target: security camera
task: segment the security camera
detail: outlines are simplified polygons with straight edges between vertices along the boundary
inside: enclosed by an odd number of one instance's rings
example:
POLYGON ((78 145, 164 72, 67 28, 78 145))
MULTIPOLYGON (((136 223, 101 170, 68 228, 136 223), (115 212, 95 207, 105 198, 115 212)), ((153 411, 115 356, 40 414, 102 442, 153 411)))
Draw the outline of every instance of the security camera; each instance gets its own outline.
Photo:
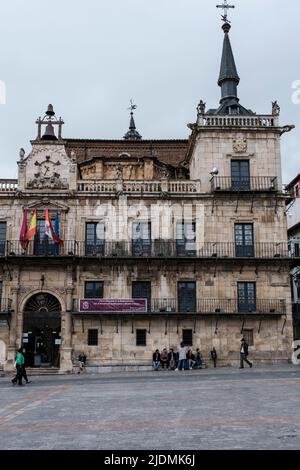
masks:
POLYGON ((209 173, 213 176, 214 176, 218 175, 219 171, 218 168, 214 167, 212 171, 209 173))

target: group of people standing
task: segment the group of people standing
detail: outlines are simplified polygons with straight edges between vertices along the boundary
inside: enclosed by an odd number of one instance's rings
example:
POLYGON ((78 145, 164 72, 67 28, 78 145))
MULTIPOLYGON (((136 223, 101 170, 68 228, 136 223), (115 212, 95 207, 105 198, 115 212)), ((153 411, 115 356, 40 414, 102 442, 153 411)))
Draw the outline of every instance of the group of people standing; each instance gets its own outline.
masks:
MULTIPOLYGON (((158 349, 153 353, 152 361, 152 365, 154 370, 164 369, 175 370, 184 370, 201 369, 205 365, 203 356, 199 348, 197 348, 195 354, 182 342, 181 343, 176 353, 173 348, 170 348, 169 353, 165 347, 160 353, 158 349)), ((214 347, 211 352, 211 358, 215 368, 217 361, 217 353, 214 347)))
POLYGON ((25 349, 20 348, 17 353, 16 359, 15 362, 16 370, 16 374, 14 378, 12 380, 12 384, 15 385, 18 383, 19 387, 23 385, 22 381, 23 377, 24 379, 27 384, 30 383, 27 376, 25 365, 25 356, 24 358, 25 353, 25 349))

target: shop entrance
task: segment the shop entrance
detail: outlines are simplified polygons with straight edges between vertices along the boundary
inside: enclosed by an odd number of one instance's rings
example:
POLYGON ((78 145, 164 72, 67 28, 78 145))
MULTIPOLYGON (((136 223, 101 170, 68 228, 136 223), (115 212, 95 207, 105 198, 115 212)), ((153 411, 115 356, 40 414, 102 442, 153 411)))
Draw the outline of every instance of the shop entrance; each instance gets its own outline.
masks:
POLYGON ((31 297, 26 303, 23 318, 23 326, 22 345, 26 350, 26 365, 29 367, 59 367, 60 357, 61 331, 61 307, 57 298, 50 294, 46 293, 40 293, 31 297))

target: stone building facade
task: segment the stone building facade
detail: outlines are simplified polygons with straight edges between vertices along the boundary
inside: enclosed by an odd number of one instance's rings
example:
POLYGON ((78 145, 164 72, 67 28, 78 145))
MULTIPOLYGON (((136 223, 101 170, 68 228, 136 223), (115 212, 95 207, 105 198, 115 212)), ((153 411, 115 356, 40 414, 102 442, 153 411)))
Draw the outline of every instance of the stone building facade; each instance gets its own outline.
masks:
POLYGON ((63 372, 72 370, 72 363, 80 351, 85 351, 90 367, 121 365, 134 366, 151 365, 152 351, 166 347, 177 347, 182 340, 194 349, 200 347, 208 365, 212 346, 217 349, 220 365, 238 364, 241 335, 246 337, 254 360, 258 362, 288 361, 291 357, 293 334, 290 271, 297 258, 287 241, 286 196, 282 190, 281 173, 280 138, 293 127, 279 124, 279 106, 273 102, 271 114, 259 115, 240 105, 237 93, 239 80, 229 39, 230 24, 223 25, 224 39, 219 84, 222 94, 219 108, 206 111, 205 103, 199 102, 196 123, 189 125, 191 132, 189 140, 143 140, 136 129, 132 111, 129 131, 122 140, 83 140, 62 138, 62 119, 57 120, 50 104, 44 119, 38 119, 38 135, 28 156, 20 150, 18 180, 0 180, 0 282, 2 299, 0 318, 0 360, 8 371, 13 368, 16 350, 21 344, 26 347, 29 365, 35 367, 57 367, 63 372), (24 251, 19 240, 24 211, 37 213, 39 232, 24 251), (58 211, 63 246, 52 244, 44 234, 45 209, 54 221, 58 211), (142 307, 130 303, 131 299, 141 299, 142 307))

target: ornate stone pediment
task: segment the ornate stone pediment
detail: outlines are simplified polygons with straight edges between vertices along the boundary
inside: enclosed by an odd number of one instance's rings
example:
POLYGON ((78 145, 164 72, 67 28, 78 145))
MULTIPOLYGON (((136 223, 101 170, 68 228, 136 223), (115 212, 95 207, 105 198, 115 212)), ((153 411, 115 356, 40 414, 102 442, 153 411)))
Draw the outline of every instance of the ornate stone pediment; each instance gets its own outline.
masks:
POLYGON ((61 202, 62 201, 50 200, 49 198, 45 197, 31 203, 26 206, 29 210, 40 209, 44 209, 46 206, 50 211, 51 209, 55 210, 57 209, 62 212, 68 212, 69 210, 69 206, 61 202))
POLYGON ((51 143, 51 144, 39 142, 40 143, 33 143, 33 147, 32 151, 27 158, 23 160, 25 166, 22 168, 25 178, 25 189, 52 190, 68 190, 69 188, 74 189, 76 188, 76 174, 77 164, 75 161, 74 157, 69 157, 66 152, 64 144, 51 143))

